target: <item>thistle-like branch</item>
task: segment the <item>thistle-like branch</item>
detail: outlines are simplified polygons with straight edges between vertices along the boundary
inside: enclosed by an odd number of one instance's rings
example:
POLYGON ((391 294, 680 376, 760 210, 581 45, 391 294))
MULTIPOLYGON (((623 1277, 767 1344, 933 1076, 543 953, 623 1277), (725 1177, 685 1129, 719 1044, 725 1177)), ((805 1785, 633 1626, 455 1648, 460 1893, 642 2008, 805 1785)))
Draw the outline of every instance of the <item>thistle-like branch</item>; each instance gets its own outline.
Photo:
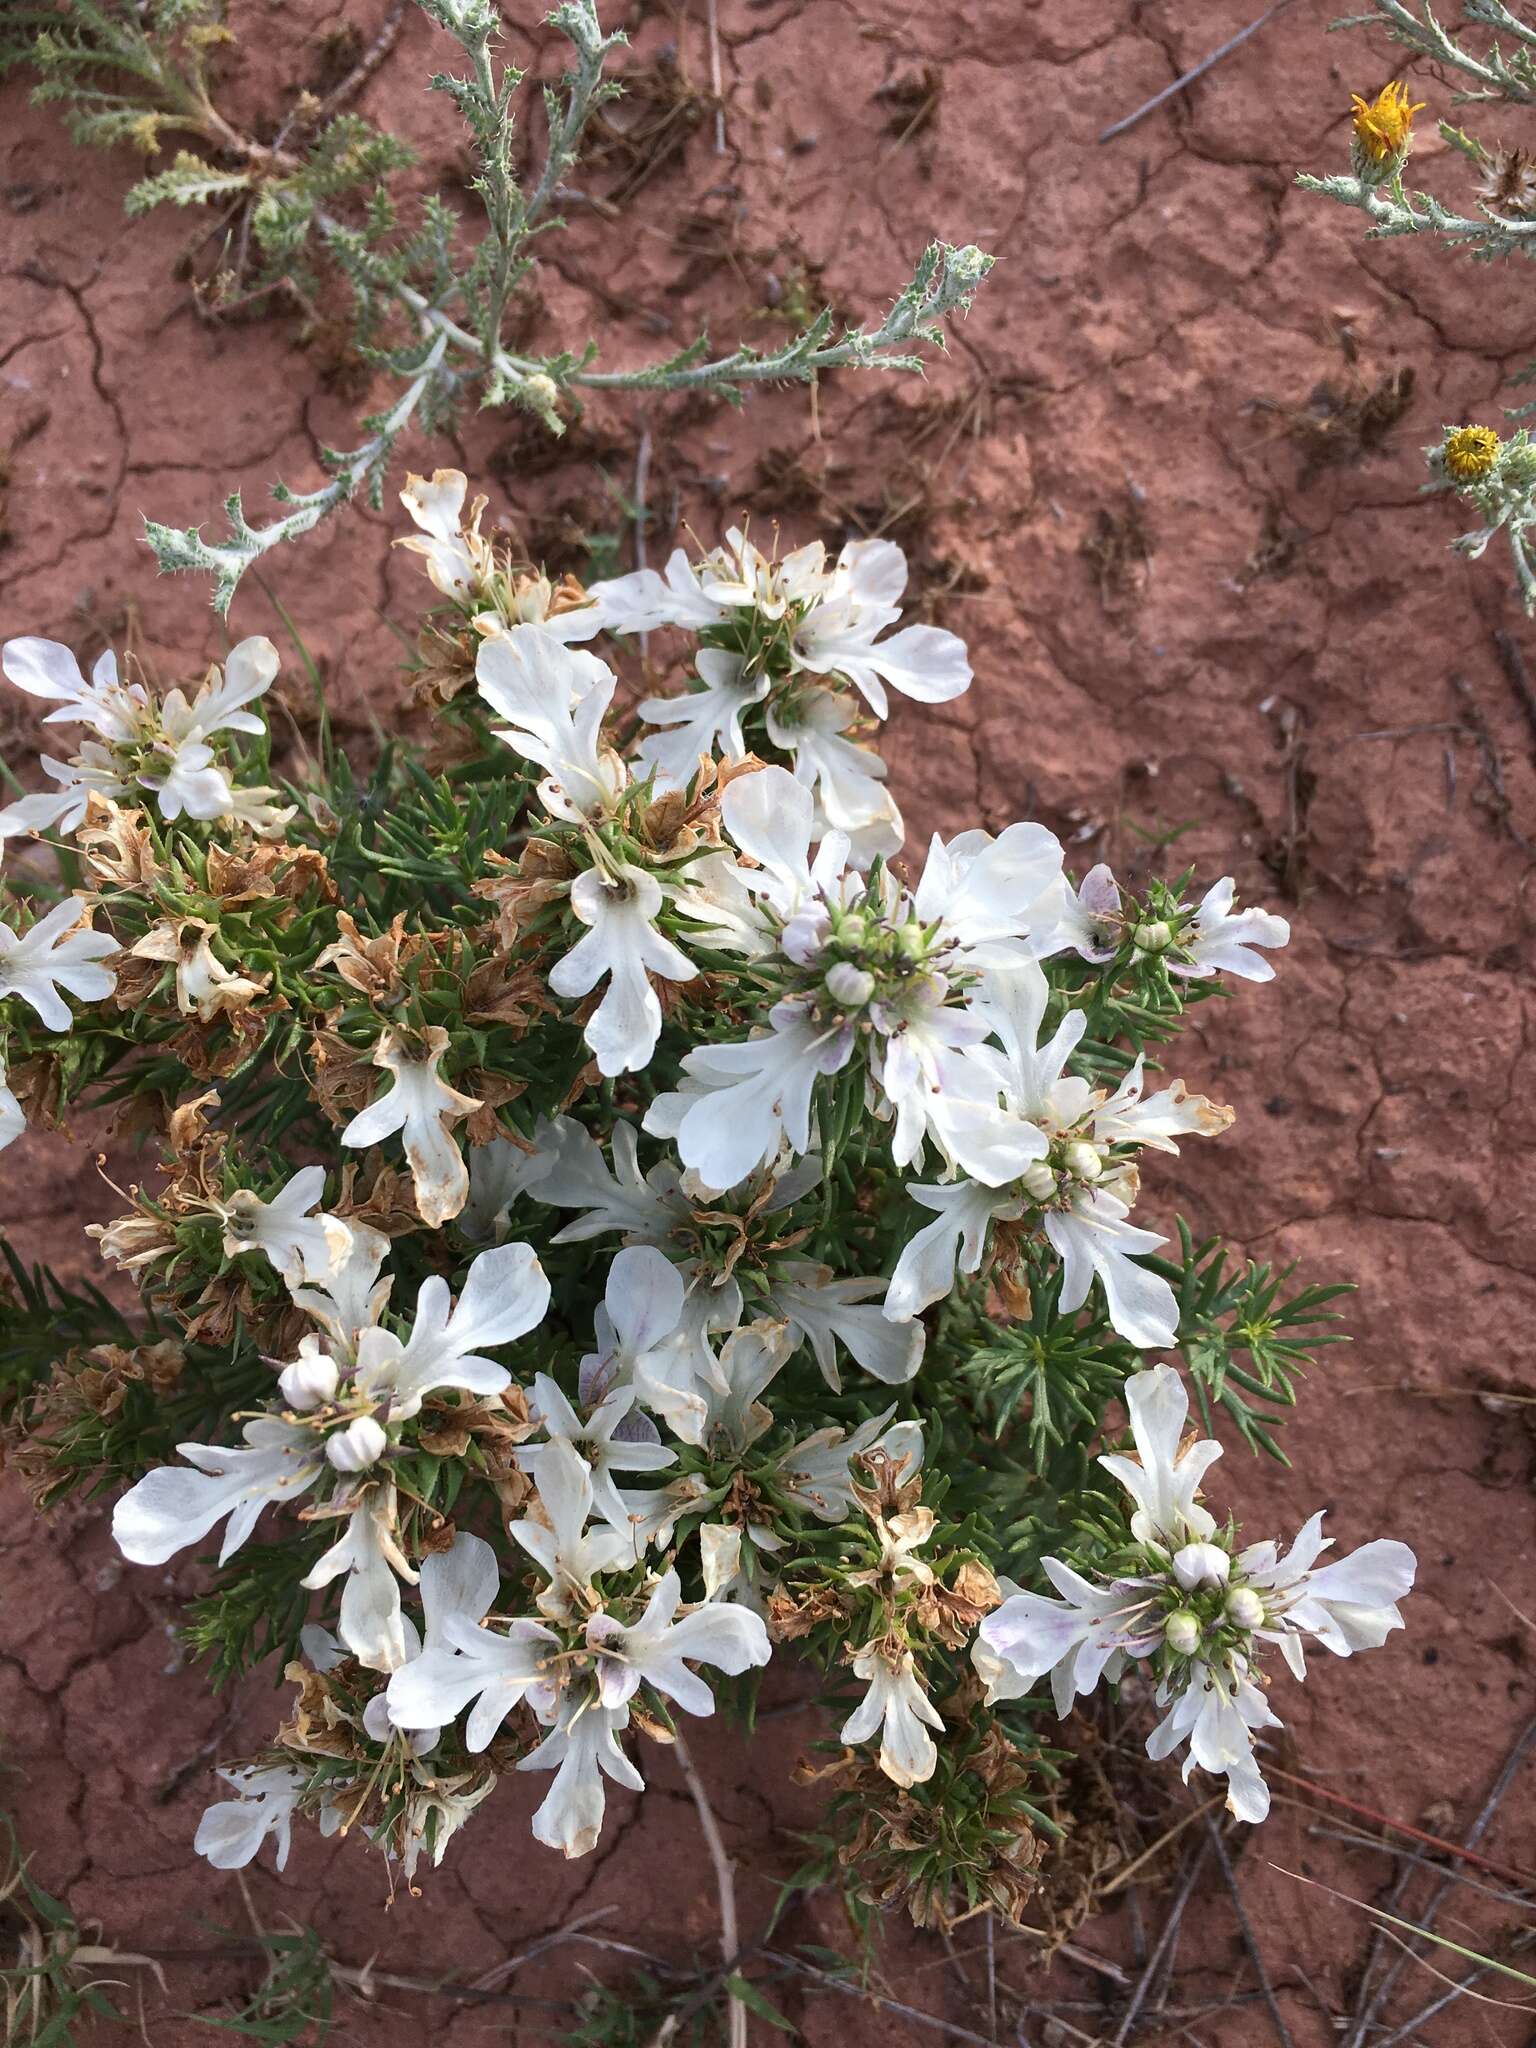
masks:
POLYGON ((206 542, 200 527, 178 529, 145 519, 145 537, 162 572, 202 572, 214 576, 213 605, 225 617, 242 574, 260 557, 275 546, 312 530, 325 516, 366 486, 375 508, 382 502, 383 476, 394 445, 439 376, 448 338, 439 332, 408 387, 388 413, 364 422, 374 429, 369 439, 352 452, 323 451, 323 460, 335 473, 330 484, 310 493, 295 494, 280 482, 271 487, 274 499, 292 509, 265 527, 253 527, 244 516, 240 492, 232 493, 223 506, 232 531, 226 541, 206 542))

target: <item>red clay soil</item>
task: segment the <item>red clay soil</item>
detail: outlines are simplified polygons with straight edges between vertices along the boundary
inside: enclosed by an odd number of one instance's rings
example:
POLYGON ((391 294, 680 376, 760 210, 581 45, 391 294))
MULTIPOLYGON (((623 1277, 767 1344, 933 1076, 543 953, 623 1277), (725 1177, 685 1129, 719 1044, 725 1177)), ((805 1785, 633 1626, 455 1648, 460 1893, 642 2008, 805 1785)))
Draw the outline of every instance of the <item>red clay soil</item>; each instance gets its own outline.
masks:
MULTIPOLYGON (((1390 1532, 1422 1559, 1407 1630, 1378 1653, 1276 1685, 1285 1768, 1337 1797, 1460 1841, 1533 1710, 1531 1529, 1536 1057, 1528 1027, 1535 725, 1494 645, 1504 631, 1536 661, 1498 546, 1481 566, 1448 554, 1456 510, 1419 496, 1420 449, 1446 422, 1490 418, 1532 345, 1528 271, 1466 267, 1426 245, 1363 243, 1358 220, 1292 188, 1294 170, 1344 162, 1348 96, 1392 75, 1381 38, 1324 35, 1338 0, 1299 0, 1185 96, 1105 147, 1095 137, 1257 13, 1256 0, 721 1, 725 154, 707 114, 614 222, 578 204, 527 320, 536 347, 603 337, 609 363, 639 362, 709 327, 771 340, 802 283, 852 316, 876 312, 929 232, 995 250, 997 273, 929 381, 828 379, 815 418, 803 391, 723 406, 599 406, 560 450, 513 421, 469 420, 457 451, 413 447, 414 465, 457 459, 552 559, 581 531, 624 534, 638 427, 650 425, 651 559, 686 521, 708 538, 745 507, 789 534, 892 531, 971 646, 978 682, 957 705, 897 710, 889 749, 912 834, 1040 817, 1081 863, 1197 865, 1294 918, 1278 982, 1201 1013, 1183 1071, 1240 1112, 1234 1131, 1149 1175, 1148 1207, 1324 1280, 1356 1280, 1351 1346, 1328 1353, 1287 1436, 1294 1474, 1230 1448, 1211 1495, 1263 1535, 1326 1505, 1342 1548, 1390 1532)), ((279 317, 205 325, 172 270, 195 224, 187 215, 123 223, 128 161, 79 155, 14 82, 0 99, 0 449, 9 449, 0 628, 99 644, 130 608, 165 672, 189 673, 220 644, 199 583, 154 580, 138 519, 205 520, 236 482, 256 507, 274 476, 310 488, 317 442, 345 446, 352 403, 279 317)), ((239 1886, 191 1854, 211 1759, 260 1740, 279 1702, 262 1673, 215 1702, 174 1645, 172 1579, 118 1563, 98 1509, 72 1506, 44 1526, 11 1485, 0 1522, 2 1791, 41 1882, 123 1949, 197 1949, 250 1924, 239 1886)), ((298 1840, 288 1872, 250 1871, 249 1904, 265 1925, 313 1924, 342 1961, 419 1977, 486 1969, 579 1913, 609 1909, 599 1929, 680 1961, 718 1940, 712 1879, 674 1760, 650 1749, 644 1801, 619 1793, 599 1852, 566 1866, 527 1835, 533 1789, 507 1783, 417 1899, 383 1907, 383 1869, 357 1845, 298 1840)), ((1349 1815, 1278 1781, 1276 1813, 1240 1864, 1247 1910, 1295 2048, 1337 2042, 1369 1934, 1359 1901, 1385 1898, 1394 1863, 1337 1838, 1349 1815)), ((411 627, 425 591, 391 510, 347 513, 264 570, 323 665, 334 711, 361 750, 398 704, 396 622, 411 627)), ((759 1930, 816 1800, 785 1782, 808 1722, 789 1711, 750 1750, 710 1730, 694 1744, 738 1857, 744 1931, 759 1930)), ((80 1225, 114 1210, 87 1143, 30 1137, 4 1156, 0 1202, 21 1246, 77 1274, 95 1263, 80 1225)), ((280 113, 343 16, 371 35, 385 0, 238 0, 234 104, 253 123, 280 113)), ((449 105, 422 88, 444 47, 414 8, 360 107, 421 145, 421 183, 457 192, 465 164, 449 105)), ((942 1946, 898 1933, 884 1967, 889 1995, 979 2037, 1016 2038, 1007 1992, 989 2020, 971 1926, 942 1946)), ((385 1993, 339 2007, 344 2039, 548 2039, 550 2012, 385 1993)), ((1209 1860, 1185 1916, 1173 2008, 1207 2007, 1252 1980, 1226 1890, 1209 1860)), ((1080 2008, 1016 2035, 1033 2044, 1115 2037, 1094 2003, 1115 1981, 1066 1961, 1043 1979, 1007 1948, 1004 1984, 1080 2008)), ((207 2038, 178 2014, 215 2011, 249 1979, 194 1959, 143 1990, 157 2044, 207 2038)), ((783 1997, 810 2042, 938 2041, 930 2027, 840 1996, 783 1997)), ((1130 2038, 1237 2047, 1281 2038, 1261 2001, 1204 2020, 1166 2015, 1130 2038)), ((1526 2042, 1529 2015, 1463 2000, 1410 2036, 1427 2044, 1526 2042)), ((634 64, 671 46, 695 83, 709 80, 703 20, 637 6, 634 64)), ((520 1970, 511 1988, 532 1999, 564 1999, 619 1958, 567 1945, 520 1970)), ((1495 1861, 1536 1862, 1528 1768, 1481 1843, 1495 1861)), ((1519 1911, 1458 1890, 1441 1926, 1474 1946, 1519 1911)), ((1133 1970, 1137 1931, 1124 1912, 1079 1937, 1133 1970)), ((1412 1964, 1388 2004, 1399 2027, 1441 1989, 1412 1964)), ((817 1899, 779 1938, 840 1942, 837 1911, 817 1899)), ((232 627, 281 634, 254 579, 238 597, 232 627)), ((1150 1938, 1165 1915, 1178 1849, 1140 1903, 1150 1938)), ((1460 189, 1432 129, 1419 145, 1425 180, 1460 189)), ((7 758, 33 744, 19 699, 4 707, 7 758)), ((549 73, 557 54, 543 30, 508 49, 549 73)), ((616 156, 581 175, 599 197, 625 175, 616 156)))

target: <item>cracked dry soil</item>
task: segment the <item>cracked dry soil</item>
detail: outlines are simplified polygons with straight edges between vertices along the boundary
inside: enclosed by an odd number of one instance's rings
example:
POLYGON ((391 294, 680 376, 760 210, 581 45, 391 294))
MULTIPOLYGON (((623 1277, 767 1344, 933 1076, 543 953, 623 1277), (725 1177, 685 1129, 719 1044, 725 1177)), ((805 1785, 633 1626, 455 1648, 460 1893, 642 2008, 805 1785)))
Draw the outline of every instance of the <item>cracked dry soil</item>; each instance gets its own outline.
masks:
MULTIPOLYGON (((1420 447, 1448 420, 1495 418, 1506 375, 1533 351, 1526 272, 1474 270, 1423 246, 1362 243, 1358 221, 1292 189, 1293 170, 1342 161, 1348 91, 1390 75, 1381 41, 1323 34, 1336 0, 1300 0, 1190 92, 1105 148, 1094 137, 1251 18, 1255 0, 721 1, 726 150, 705 113, 613 219, 579 201, 525 317, 535 346, 601 333, 610 363, 635 362, 710 330, 778 336, 770 307, 805 285, 851 315, 876 310, 928 232, 994 249, 998 270, 928 381, 837 378, 748 406, 596 404, 560 447, 505 419, 466 421, 456 459, 553 562, 583 532, 622 531, 639 426, 652 430, 650 558, 687 522, 707 537, 744 508, 791 537, 885 530, 904 542, 938 613, 970 641, 978 682, 955 706, 898 708, 889 747, 912 834, 1038 816, 1070 842, 1076 862, 1225 871, 1296 924, 1277 982, 1201 1015, 1183 1058, 1189 1081, 1239 1108, 1234 1132, 1151 1176, 1146 1206, 1321 1280, 1354 1279, 1350 1347, 1328 1352, 1287 1435, 1294 1475, 1230 1449, 1211 1490, 1259 1535, 1326 1505, 1341 1547, 1393 1532, 1422 1558, 1407 1630, 1377 1654, 1276 1685, 1284 1765, 1327 1791, 1459 1840, 1532 1707, 1531 1542, 1532 1441, 1529 1404, 1536 1277, 1536 1055, 1529 1026, 1536 727, 1494 644, 1502 630, 1536 663, 1536 633, 1509 600, 1501 555, 1471 566, 1448 554, 1455 510, 1419 497, 1420 447)), ((205 519, 234 483, 257 505, 275 475, 308 488, 318 440, 342 445, 356 391, 278 316, 205 325, 172 270, 199 223, 184 215, 124 226, 128 161, 79 156, 13 81, 0 98, 0 448, 6 451, 0 625, 93 646, 136 623, 163 668, 190 671, 218 645, 201 585, 154 581, 138 518, 205 519)), ((249 1924, 238 1886, 191 1856, 211 1760, 259 1740, 279 1701, 262 1673, 215 1702, 178 1662, 170 1578, 119 1565, 99 1505, 72 1504, 44 1525, 10 1483, 0 1498, 0 1701, 5 1793, 40 1881, 120 1948, 195 1950, 249 1924)), ((599 1853, 565 1867, 527 1837, 528 1792, 509 1782, 417 1899, 384 1907, 382 1869, 356 1846, 299 1838, 287 1875, 252 1869, 249 1902, 264 1924, 312 1923, 343 1960, 419 1975, 483 1970, 580 1910, 674 1958, 716 1940, 713 1885, 675 1762, 652 1749, 643 1803, 618 1792, 599 1853)), ((359 750, 396 714, 398 651, 385 619, 412 623, 426 586, 389 542, 401 519, 352 511, 268 564, 236 601, 238 631, 272 630, 280 598, 321 660, 338 720, 359 750)), ((1335 2041, 1368 1936, 1355 1900, 1384 1898, 1394 1866, 1286 1797, 1241 1865, 1245 1901, 1296 2048, 1335 2041)), ((755 1748, 705 1730, 694 1745, 739 1859, 743 1927, 760 1928, 816 1799, 785 1781, 810 1728, 786 1673, 755 1748)), ((79 1226, 113 1211, 84 1125, 74 1143, 30 1137, 4 1156, 0 1208, 22 1248, 76 1275, 94 1263, 79 1226)), ((547 2039, 547 2009, 614 1958, 566 1947, 517 1974, 523 2005, 463 2007, 394 1993, 339 2007, 344 2038, 547 2039)), ((251 124, 280 114, 343 16, 371 37, 385 0, 234 0, 233 106, 251 124)), ((359 105, 420 146, 419 184, 464 196, 452 110, 423 86, 442 54, 414 9, 359 105)), ((1174 2006, 1207 2007, 1249 1982, 1228 1897, 1208 1870, 1185 1921, 1174 2006)), ((974 1931, 955 1950, 898 1933, 885 1964, 892 1996, 979 2034, 974 1931)), ((141 1990, 156 2043, 206 2038, 192 2023, 250 1980, 193 1955, 141 1990)), ((784 1998, 811 2043, 941 2039, 925 2027, 836 1996, 784 1998)), ((702 12, 637 5, 632 63, 709 78, 702 12)), ((1083 2003, 1064 2040, 1092 2038, 1104 1977, 1065 1961, 1043 1979, 1007 1949, 1003 1983, 1083 2003)), ((1428 2044, 1526 2042, 1527 2015, 1463 2001, 1411 2036, 1428 2044)), ((1135 2036, 1242 2045, 1279 2038, 1261 2002, 1135 2036)), ((1530 1864, 1530 1779, 1506 1798, 1483 1852, 1530 1864)), ((1451 1902, 1458 1940, 1494 1935, 1509 1911, 1467 1892, 1451 1902)), ((1081 1938, 1133 1968, 1138 1930, 1122 1913, 1081 1938)), ((602 199, 634 171, 621 152, 583 169, 581 190, 602 199)), ((1388 2008, 1399 2025, 1440 1988, 1412 1965, 1388 2008)), ((838 1943, 836 1914, 815 1900, 782 1937, 838 1943)), ((18 761, 37 738, 13 692, 0 739, 18 761)), ((511 31, 508 54, 550 73, 551 39, 511 31)), ((1456 176, 1430 130, 1419 145, 1426 182, 1456 176)), ((1143 1902, 1155 1935, 1167 1886, 1143 1902)))

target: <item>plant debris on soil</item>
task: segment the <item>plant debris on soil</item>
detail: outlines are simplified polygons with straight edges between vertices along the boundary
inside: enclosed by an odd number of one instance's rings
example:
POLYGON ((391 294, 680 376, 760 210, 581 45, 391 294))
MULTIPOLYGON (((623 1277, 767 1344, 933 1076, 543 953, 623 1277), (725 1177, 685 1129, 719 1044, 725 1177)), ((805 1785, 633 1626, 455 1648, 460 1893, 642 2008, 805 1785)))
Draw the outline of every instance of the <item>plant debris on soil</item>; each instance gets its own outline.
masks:
MULTIPOLYGON (((1342 1549, 1383 1531, 1409 1538, 1422 1561, 1404 1632, 1374 1658, 1276 1685, 1275 1815, 1257 1834, 1225 1825, 1210 1782, 1137 1763, 1151 1704, 1127 1692, 1099 1729, 1106 1796, 1060 1865, 1095 1917, 1031 1937, 970 1919, 940 1935, 890 1923, 865 1976, 830 1965, 857 1944, 832 1893, 797 1894, 767 1931, 821 1797, 792 1771, 814 1734, 785 1660, 751 1748, 711 1726, 693 1748, 732 1861, 746 1972, 808 2042, 1336 2048, 1527 2043, 1534 1827, 1532 1489, 1536 1466, 1536 1032, 1531 1031, 1536 632, 1506 590, 1502 563, 1453 556, 1454 509, 1420 494, 1420 449, 1447 421, 1497 417, 1507 361, 1529 351, 1529 277, 1386 241, 1291 186, 1294 169, 1344 163, 1348 90, 1391 69, 1385 45, 1325 36, 1338 0, 1297 0, 1125 134, 1096 139, 1249 24, 1255 0, 853 0, 842 6, 720 1, 718 102, 705 12, 632 6, 630 77, 526 327, 547 348, 601 334, 615 366, 654 354, 656 333, 754 337, 804 289, 862 317, 876 311, 929 232, 995 251, 997 271, 927 382, 834 377, 749 403, 599 399, 559 444, 481 417, 410 461, 460 463, 554 569, 607 574, 750 515, 755 538, 888 532, 909 549, 977 670, 965 699, 897 710, 888 748, 914 851, 960 817, 1043 819, 1079 866, 1231 875, 1296 925, 1269 1000, 1234 1002, 1202 1084, 1239 1105, 1248 1141, 1168 1164, 1156 1222, 1224 1223, 1242 1252, 1356 1284, 1348 1346, 1326 1354, 1285 1437, 1291 1473, 1230 1447, 1208 1490, 1218 1513, 1240 1497, 1255 1532, 1325 1506, 1342 1549)), ((644 1808, 624 1795, 599 1853, 568 1866, 533 1847, 509 1785, 411 1898, 353 1841, 297 1840, 287 1872, 212 1873, 190 1850, 215 1759, 237 1759, 272 1718, 266 1672, 211 1698, 170 1634, 169 1578, 123 1572, 98 1501, 40 1520, 13 1477, 0 1482, 0 1792, 36 1889, 0 1884, 0 1939, 23 1972, 46 1950, 53 1999, 92 1983, 160 2048, 208 2038, 194 2014, 273 2032, 272 2013, 334 2013, 340 2039, 544 2041, 584 2013, 591 2040, 660 2041, 626 1987, 637 1965, 664 1991, 719 1978, 720 1902, 689 1782, 663 1751, 644 1808)), ((175 269, 188 218, 122 219, 135 160, 81 156, 15 77, 0 92, 6 323, 0 350, 0 629, 98 646, 129 619, 159 670, 196 672, 221 644, 200 584, 153 580, 139 519, 206 519, 230 488, 315 480, 315 448, 343 436, 365 365, 329 366, 323 324, 294 332, 289 308, 206 323, 175 269)), ((241 589, 231 631, 286 638, 285 611, 318 656, 338 736, 364 753, 404 715, 393 620, 414 617, 393 504, 345 512, 241 589)), ((230 89, 268 132, 291 111, 295 79, 335 92, 385 43, 349 104, 417 145, 419 189, 456 192, 456 116, 422 86, 439 53, 418 10, 361 0, 344 25, 322 0, 231 0, 230 89)), ((94 1165, 105 1131, 82 1121, 74 1143, 29 1134, 0 1165, 0 1210, 22 1254, 93 1273, 82 1225, 114 1210, 94 1165)), ((40 743, 27 700, 5 692, 0 751, 19 767, 40 743)), ((548 31, 509 24, 508 56, 548 77, 560 58, 548 31)), ((1449 175, 1428 127, 1425 180, 1449 175)), ((84 2011, 77 2039, 121 2037, 84 2011)))

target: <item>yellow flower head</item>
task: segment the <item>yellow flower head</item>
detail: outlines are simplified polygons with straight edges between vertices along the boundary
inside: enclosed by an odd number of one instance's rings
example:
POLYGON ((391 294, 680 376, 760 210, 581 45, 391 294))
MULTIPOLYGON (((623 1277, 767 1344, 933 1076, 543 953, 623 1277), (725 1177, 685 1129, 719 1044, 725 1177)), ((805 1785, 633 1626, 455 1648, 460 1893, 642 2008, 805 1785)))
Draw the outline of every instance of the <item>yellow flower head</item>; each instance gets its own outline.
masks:
POLYGON ((1498 459, 1502 445, 1499 435, 1489 426, 1472 424, 1454 429, 1448 435, 1443 447, 1443 461, 1447 475, 1458 483, 1475 483, 1490 473, 1498 459))
POLYGON ((1413 116, 1428 103, 1409 103, 1408 89, 1399 81, 1390 81, 1372 103, 1352 94, 1354 135, 1361 151, 1374 165, 1385 166, 1405 155, 1411 143, 1413 116))

